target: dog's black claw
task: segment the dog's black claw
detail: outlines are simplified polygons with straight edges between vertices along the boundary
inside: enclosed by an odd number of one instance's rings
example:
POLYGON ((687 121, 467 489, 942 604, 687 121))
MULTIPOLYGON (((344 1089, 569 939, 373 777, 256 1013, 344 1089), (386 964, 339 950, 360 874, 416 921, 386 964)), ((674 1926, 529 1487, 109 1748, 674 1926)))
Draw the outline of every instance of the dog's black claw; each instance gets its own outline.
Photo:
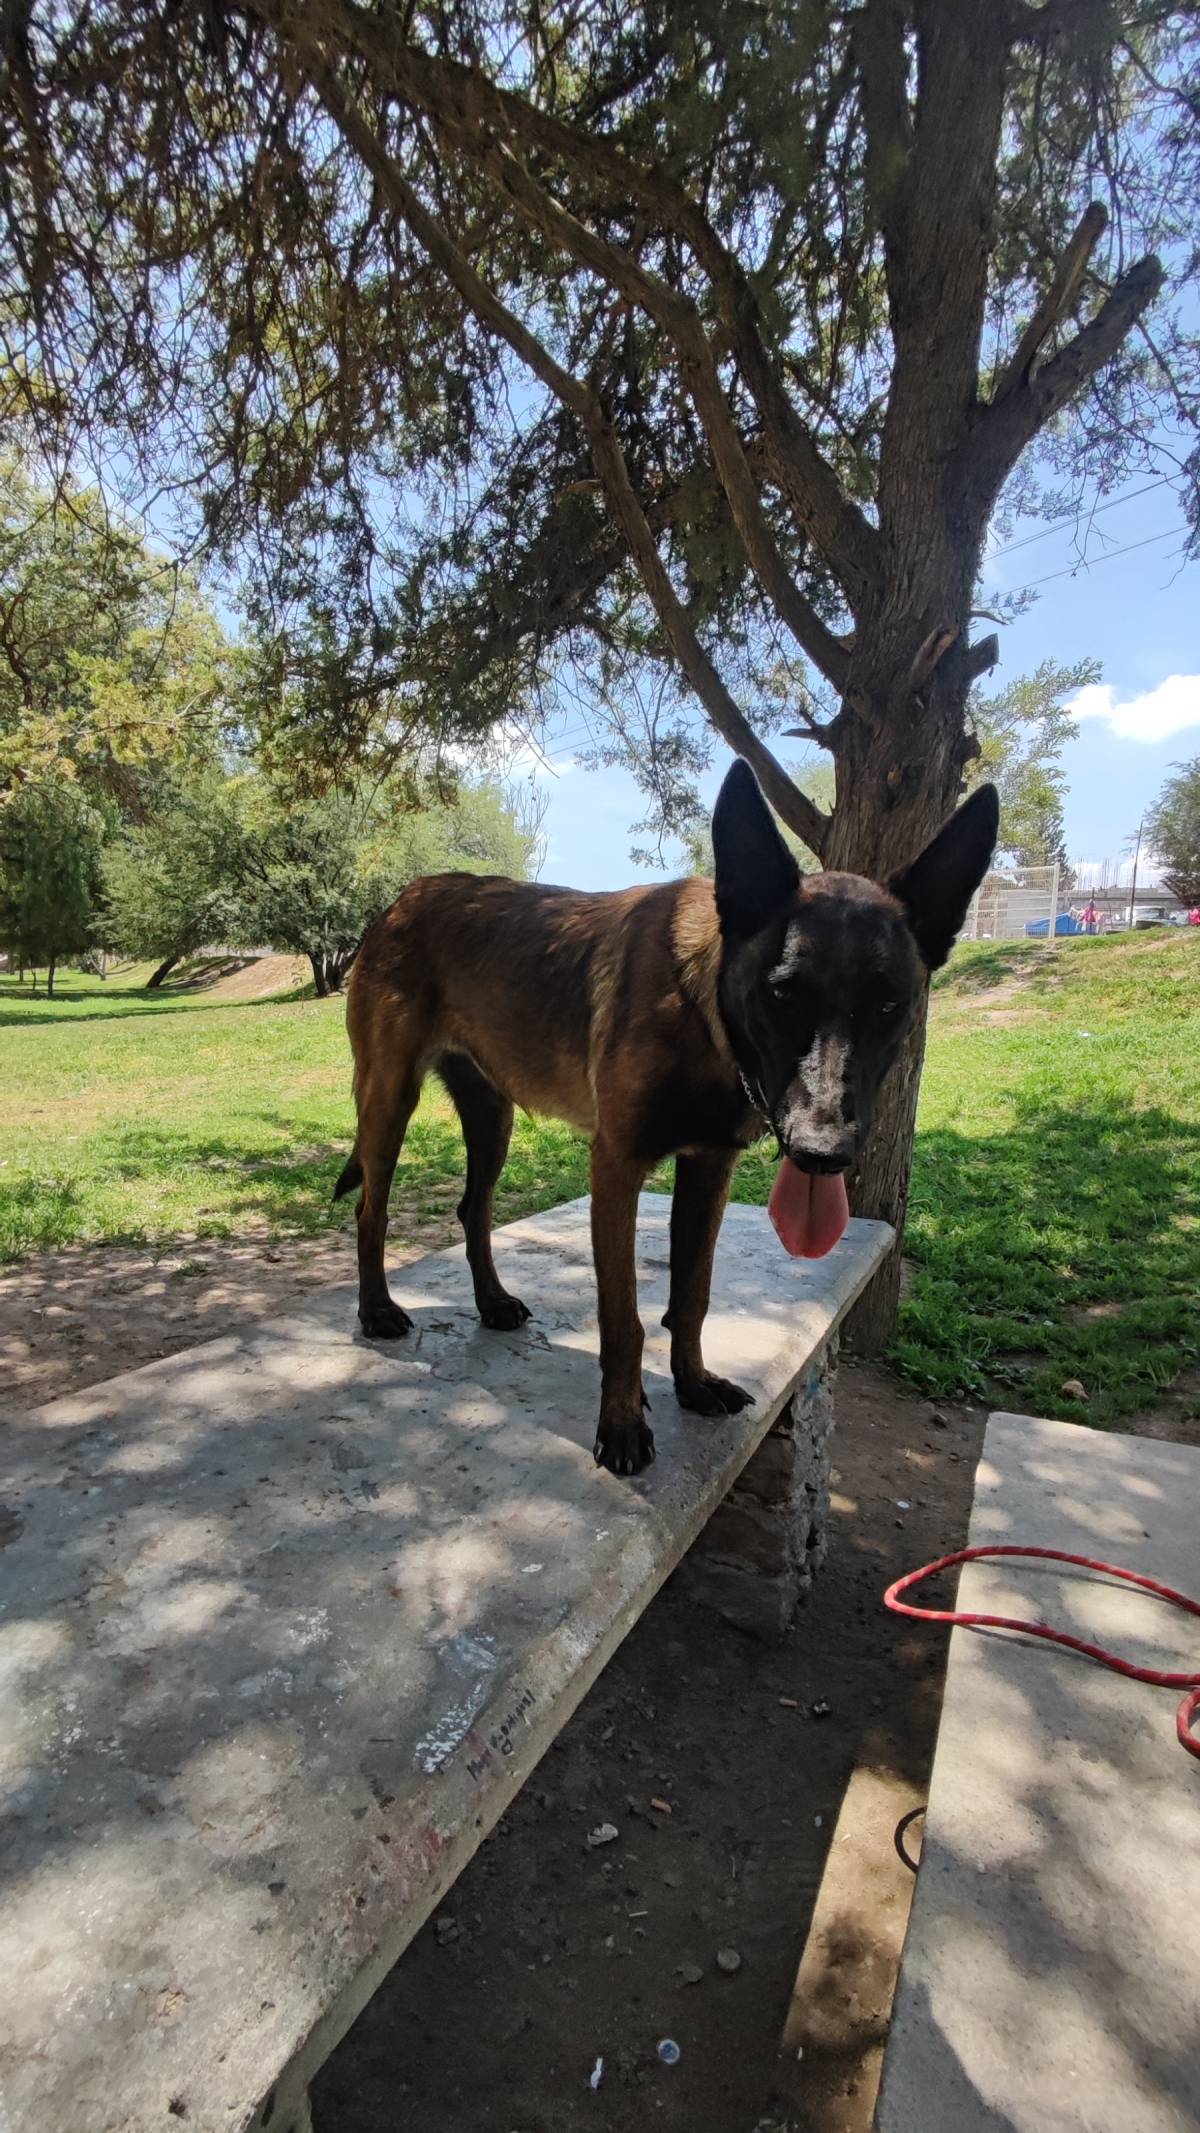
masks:
POLYGON ((390 1302, 364 1311, 360 1309, 359 1318, 363 1334, 366 1338, 387 1340, 403 1338, 412 1328, 412 1319, 399 1305, 390 1302))
POLYGON ((672 1321, 670 1307, 665 1311, 660 1322, 663 1328, 670 1330, 672 1321))
POLYGON ((606 1423, 602 1421, 593 1449, 595 1463, 622 1477, 632 1477, 655 1460, 656 1455, 653 1434, 644 1422, 606 1423))
POLYGON ((689 1411, 711 1416, 734 1414, 754 1403, 754 1396, 734 1383, 706 1372, 702 1377, 690 1379, 675 1378, 676 1397, 680 1405, 689 1411))
POLYGON ((515 1329, 527 1321, 531 1315, 529 1308, 517 1297, 505 1294, 495 1298, 485 1306, 481 1306, 479 1313, 482 1324, 488 1329, 509 1331, 515 1329))

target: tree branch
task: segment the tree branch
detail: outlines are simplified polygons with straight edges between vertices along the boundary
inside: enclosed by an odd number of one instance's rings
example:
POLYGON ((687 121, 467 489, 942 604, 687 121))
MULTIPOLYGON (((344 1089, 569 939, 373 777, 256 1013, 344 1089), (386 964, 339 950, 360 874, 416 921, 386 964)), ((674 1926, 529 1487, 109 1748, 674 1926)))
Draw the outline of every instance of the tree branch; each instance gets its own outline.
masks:
POLYGON ((1165 278, 1163 266, 1155 254, 1138 261, 1114 286, 1095 316, 1072 340, 1033 375, 1029 388, 1036 411, 1036 427, 1042 427, 1116 354, 1134 325, 1157 297, 1165 278))
POLYGON ((294 47, 303 70, 336 126, 363 161, 433 262, 485 324, 498 334, 585 425, 597 474, 680 666, 706 708, 716 730, 755 770, 762 787, 784 821, 820 855, 830 821, 799 789, 746 720, 697 637, 670 580, 648 520, 632 486, 620 445, 596 393, 563 368, 475 271, 447 231, 431 216, 356 104, 347 95, 329 67, 313 32, 293 27, 294 47))
POLYGON ((1024 382, 981 410, 964 451, 968 472, 986 482, 994 496, 1023 450, 1036 434, 1111 360, 1162 287, 1165 273, 1159 260, 1151 254, 1131 267, 1114 286, 1096 314, 1061 350, 1027 376, 1024 382))
POLYGON ((1088 206, 1060 259, 1049 288, 1021 337, 1016 350, 1000 377, 992 396, 994 405, 1025 384, 1044 342, 1070 309, 1089 260, 1108 223, 1107 211, 1101 203, 1094 201, 1088 206))
POLYGON ((701 206, 660 171, 640 166, 600 135, 586 133, 494 84, 478 69, 433 56, 404 41, 393 25, 399 18, 370 15, 350 0, 326 0, 321 16, 333 34, 372 66, 403 100, 453 133, 461 150, 478 160, 482 132, 509 136, 596 185, 606 198, 634 203, 687 243, 712 285, 734 357, 771 438, 779 485, 799 526, 843 586, 852 607, 859 607, 875 573, 876 529, 842 487, 792 403, 765 349, 757 300, 748 277, 714 231, 701 206))
POLYGON ((749 560, 776 609, 801 648, 835 687, 843 687, 848 669, 848 653, 795 584, 775 543, 744 449, 726 399, 700 315, 689 298, 681 296, 623 252, 588 229, 543 188, 504 144, 484 138, 473 147, 476 158, 535 227, 650 315, 675 342, 683 375, 712 450, 715 465, 749 560))
POLYGON ((962 668, 970 686, 984 673, 991 671, 998 664, 1000 656, 1000 645, 998 636, 994 632, 967 647, 962 668))

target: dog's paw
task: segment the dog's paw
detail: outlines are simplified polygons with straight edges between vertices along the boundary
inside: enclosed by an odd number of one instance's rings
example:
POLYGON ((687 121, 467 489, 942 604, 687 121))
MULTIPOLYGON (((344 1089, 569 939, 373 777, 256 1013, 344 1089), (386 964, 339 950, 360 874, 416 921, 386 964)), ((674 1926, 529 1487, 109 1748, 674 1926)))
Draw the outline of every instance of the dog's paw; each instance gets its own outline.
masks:
MULTIPOLYGON (((602 1414, 594 1447, 594 1459, 597 1464, 620 1476, 634 1476, 656 1458, 653 1433, 642 1417, 609 1417, 602 1414)), ((643 1406, 648 1404, 643 1393, 643 1406)))
POLYGON ((363 1334, 368 1339, 392 1340, 404 1337, 412 1328, 412 1318, 398 1305, 391 1301, 365 1310, 360 1309, 358 1314, 363 1334))
POLYGON ((754 1395, 730 1381, 705 1371, 702 1375, 689 1377, 675 1376, 675 1389, 678 1402, 686 1410, 708 1416, 735 1414, 754 1402, 754 1395))
POLYGON ((529 1308, 517 1297, 502 1293, 478 1308, 481 1322, 487 1329, 508 1331, 515 1329, 527 1321, 531 1315, 529 1308))

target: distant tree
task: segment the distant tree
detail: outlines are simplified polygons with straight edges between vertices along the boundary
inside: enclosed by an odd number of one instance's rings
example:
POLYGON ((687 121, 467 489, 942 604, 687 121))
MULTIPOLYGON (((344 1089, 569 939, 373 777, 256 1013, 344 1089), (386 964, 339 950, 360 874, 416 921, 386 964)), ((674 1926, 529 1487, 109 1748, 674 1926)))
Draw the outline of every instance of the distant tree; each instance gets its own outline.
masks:
POLYGON ((997 784, 1001 799, 1000 852, 1017 866, 1067 865, 1063 806, 1067 783, 1061 760, 1064 747, 1078 730, 1065 699, 1081 688, 1100 679, 1100 663, 1088 658, 1067 666, 1048 658, 1030 675, 1020 677, 991 697, 973 690, 967 709, 980 752, 971 769, 971 784, 989 779, 997 784))
POLYGON ((177 963, 207 945, 227 939, 238 923, 233 863, 239 832, 228 779, 214 768, 181 783, 161 779, 141 795, 141 820, 126 825, 104 853, 103 868, 108 933, 113 946, 138 959, 153 959, 157 965, 146 984, 157 989, 177 963))
POLYGON ((102 930, 101 851, 106 825, 98 807, 75 785, 42 779, 25 786, 0 809, 0 941, 23 966, 47 969, 47 992, 51 997, 58 963, 86 952, 102 930))
POLYGON ((67 482, 55 490, 35 480, 28 461, 10 447, 0 451, 0 797, 30 779, 80 778, 137 809, 137 773, 171 760, 194 761, 208 751, 223 710, 228 651, 222 630, 187 574, 112 515, 100 491, 67 482))
POLYGON ((1178 766, 1145 820, 1145 838, 1162 868, 1164 881, 1173 896, 1190 907, 1200 906, 1200 755, 1178 766))
POLYGON ((242 829, 232 864, 236 891, 236 938, 246 945, 265 944, 308 957, 319 997, 340 990, 367 926, 392 902, 405 882, 421 874, 448 869, 525 875, 534 855, 536 836, 522 828, 500 790, 487 785, 464 785, 455 798, 413 808, 407 786, 399 799, 387 787, 335 792, 322 799, 281 805, 264 781, 250 780, 243 795, 242 829))

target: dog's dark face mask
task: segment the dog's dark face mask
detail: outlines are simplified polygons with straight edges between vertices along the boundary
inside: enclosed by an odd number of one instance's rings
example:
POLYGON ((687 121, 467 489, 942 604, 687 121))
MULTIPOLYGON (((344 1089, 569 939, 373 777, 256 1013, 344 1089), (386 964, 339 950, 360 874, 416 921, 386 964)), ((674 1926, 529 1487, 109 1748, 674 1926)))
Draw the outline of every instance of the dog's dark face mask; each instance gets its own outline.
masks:
POLYGON ((884 888, 857 876, 832 873, 803 877, 777 830, 751 770, 739 760, 725 778, 713 818, 715 888, 724 946, 720 987, 721 1013, 748 1093, 777 1135, 784 1157, 771 1200, 772 1219, 789 1252, 819 1257, 836 1243, 849 1216, 843 1175, 855 1162, 870 1126, 881 1084, 902 1048, 928 973, 944 963, 992 855, 999 821, 995 788, 986 785, 972 796, 913 864, 884 888))

